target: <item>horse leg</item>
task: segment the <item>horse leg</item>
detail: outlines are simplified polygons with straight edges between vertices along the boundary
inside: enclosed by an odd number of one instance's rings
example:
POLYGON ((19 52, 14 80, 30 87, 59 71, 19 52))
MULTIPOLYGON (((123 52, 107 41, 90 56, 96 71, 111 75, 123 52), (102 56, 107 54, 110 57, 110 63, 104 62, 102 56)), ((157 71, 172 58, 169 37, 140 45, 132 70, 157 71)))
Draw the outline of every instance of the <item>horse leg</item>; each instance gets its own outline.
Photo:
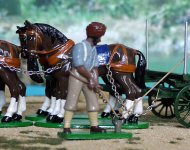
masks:
POLYGON ((55 80, 52 78, 49 79, 48 77, 46 80, 45 94, 45 96, 46 94, 45 99, 40 109, 37 110, 37 114, 41 116, 46 116, 49 114, 47 113, 52 113, 52 112, 54 105, 54 101, 53 103, 54 99, 53 101, 54 98, 51 99, 51 97, 53 94, 53 90, 55 87, 55 80), (48 109, 49 107, 49 111, 48 109))
POLYGON ((51 115, 53 116, 50 117, 46 119, 50 119, 50 121, 54 122, 59 123, 63 122, 63 119, 65 110, 64 108, 66 100, 67 93, 68 83, 68 76, 58 76, 57 74, 56 78, 57 76, 56 92, 56 99, 57 97, 54 109, 51 115))
POLYGON ((115 104, 116 100, 115 102, 115 96, 114 98, 111 94, 109 97, 108 103, 107 103, 105 108, 104 109, 104 110, 101 115, 102 118, 106 118, 110 116, 111 108, 114 108, 115 104))
POLYGON ((122 114, 125 119, 127 119, 132 112, 133 114, 133 107, 134 101, 136 97, 136 88, 135 90, 134 85, 132 75, 131 73, 125 73, 117 72, 113 72, 114 77, 119 84, 120 84, 121 88, 126 95, 126 100, 125 107, 126 105, 126 110, 124 110, 122 114))
POLYGON ((56 82, 57 82, 55 78, 52 77, 51 79, 47 79, 48 83, 47 81, 46 88, 46 98, 47 96, 49 100, 50 99, 49 103, 47 100, 46 107, 47 107, 48 102, 49 104, 49 106, 47 110, 46 109, 47 115, 46 115, 47 117, 51 115, 54 109, 56 100, 56 93, 55 95, 56 87, 56 82))
MULTIPOLYGON (((109 94, 109 98, 108 102, 105 107, 103 112, 101 113, 101 117, 103 118, 107 118, 112 115, 113 115, 112 109, 115 109, 113 110, 117 113, 119 113, 118 108, 119 110, 119 104, 120 103, 116 102, 116 98, 113 96, 115 95, 114 91, 111 91, 109 94)), ((111 87, 111 85, 106 76, 105 75, 107 72, 107 70, 104 70, 107 68, 103 67, 99 67, 100 75, 103 74, 103 76, 101 76, 103 81, 104 81, 106 85, 110 85, 111 87)), ((121 95, 122 95, 122 91, 119 89, 117 89, 120 94, 121 95)))
POLYGON ((19 89, 16 83, 17 77, 16 73, 3 68, 3 69, 1 68, 0 72, 2 80, 6 83, 9 88, 11 94, 11 98, 10 103, 8 107, 7 111, 3 118, 2 117, 1 122, 10 122, 12 121, 12 117, 13 115, 17 110, 17 106, 19 95, 19 89))
POLYGON ((3 106, 4 106, 6 101, 5 92, 5 84, 1 78, 0 79, 0 114, 1 116, 3 106))
POLYGON ((134 79, 132 75, 133 74, 127 73, 129 74, 119 76, 118 74, 117 77, 116 77, 119 82, 120 80, 120 83, 125 90, 127 96, 126 103, 126 111, 123 111, 123 117, 129 121, 127 122, 131 122, 134 123, 138 122, 138 118, 143 112, 143 105, 141 95, 142 97, 142 90, 135 84, 134 79), (125 84, 121 84, 121 80, 123 83, 125 84), (118 76, 119 78, 117 78, 118 76), (128 89, 128 93, 127 91, 128 89))
POLYGON ((142 90, 135 84, 133 84, 134 88, 135 90, 136 88, 136 99, 135 100, 133 114, 135 114, 137 116, 141 115, 143 112, 143 103, 142 94, 142 90))
POLYGON ((18 86, 19 88, 19 96, 18 107, 17 111, 12 117, 13 120, 17 120, 18 121, 22 119, 22 114, 26 109, 26 100, 25 96, 26 92, 26 87, 24 83, 17 77, 19 76, 15 77, 17 78, 16 83, 17 81, 16 85, 20 85, 18 86))

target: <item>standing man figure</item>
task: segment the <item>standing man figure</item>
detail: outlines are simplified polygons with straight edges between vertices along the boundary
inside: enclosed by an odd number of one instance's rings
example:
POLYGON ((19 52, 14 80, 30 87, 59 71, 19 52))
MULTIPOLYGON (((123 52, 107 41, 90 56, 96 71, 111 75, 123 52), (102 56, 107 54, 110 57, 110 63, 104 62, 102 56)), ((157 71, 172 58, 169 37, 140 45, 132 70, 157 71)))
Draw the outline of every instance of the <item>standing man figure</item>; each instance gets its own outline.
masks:
POLYGON ((96 93, 100 88, 100 86, 98 82, 98 65, 99 65, 98 61, 96 48, 95 46, 101 41, 101 37, 105 34, 106 30, 106 26, 104 24, 97 22, 92 22, 92 23, 88 25, 86 29, 87 39, 75 45, 72 51, 72 66, 73 66, 69 80, 68 94, 65 106, 64 125, 64 133, 67 134, 71 133, 70 126, 73 115, 76 110, 77 102, 80 95, 81 91, 83 91, 86 101, 86 109, 87 109, 91 127, 90 130, 91 133, 95 133, 97 132, 104 133, 107 131, 103 128, 98 127, 98 116, 99 106, 97 97, 96 93))

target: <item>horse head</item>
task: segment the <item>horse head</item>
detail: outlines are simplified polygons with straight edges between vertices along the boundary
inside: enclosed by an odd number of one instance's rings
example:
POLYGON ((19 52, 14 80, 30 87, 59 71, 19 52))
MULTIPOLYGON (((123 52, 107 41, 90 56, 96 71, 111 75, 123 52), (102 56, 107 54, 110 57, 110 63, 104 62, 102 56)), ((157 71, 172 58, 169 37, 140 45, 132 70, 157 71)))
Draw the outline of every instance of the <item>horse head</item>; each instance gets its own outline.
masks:
MULTIPOLYGON (((31 50, 33 47, 33 42, 36 40, 34 39, 30 36, 30 33, 34 30, 31 24, 27 21, 25 21, 24 25, 26 26, 22 27, 17 26, 17 30, 16 33, 19 34, 19 38, 21 46, 21 57, 27 59, 27 67, 28 71, 39 71, 39 68, 37 59, 37 55, 31 52, 31 50)), ((42 79, 41 75, 37 74, 33 74, 29 76, 31 77, 30 78, 34 81, 40 83, 44 82, 43 81, 43 77, 42 79)))
POLYGON ((26 43, 26 31, 25 27, 21 27, 17 26, 17 30, 16 33, 19 34, 19 38, 21 46, 21 57, 25 59, 29 58, 28 57, 28 55, 26 43))

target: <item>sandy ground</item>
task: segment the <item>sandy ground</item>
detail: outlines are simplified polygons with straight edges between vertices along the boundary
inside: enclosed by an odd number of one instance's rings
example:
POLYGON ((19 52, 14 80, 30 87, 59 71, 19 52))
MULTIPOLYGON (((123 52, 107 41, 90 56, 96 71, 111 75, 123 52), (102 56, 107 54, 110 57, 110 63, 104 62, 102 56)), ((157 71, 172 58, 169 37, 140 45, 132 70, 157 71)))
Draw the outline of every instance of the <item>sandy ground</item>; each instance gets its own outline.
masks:
MULTIPOLYGON (((150 127, 147 129, 145 129, 121 130, 125 132, 129 132, 133 134, 133 139, 124 139, 102 140, 79 140, 69 141, 58 138, 57 133, 62 131, 62 129, 49 128, 35 127, 36 126, 13 128, 0 128, 0 150, 7 149, 28 149, 26 150, 34 149, 43 150, 47 149, 58 150, 103 150, 107 149, 112 150, 170 150, 186 150, 190 149, 190 141, 189 143, 190 135, 190 130, 184 127, 178 123, 176 119, 169 119, 165 120, 157 117, 150 112, 145 116, 143 116, 139 119, 142 121, 146 121, 150 123, 150 127)), ((41 105, 44 97, 28 97, 27 110, 25 115, 30 114, 34 114, 41 105)), ((80 112, 84 112, 85 104, 81 101, 78 107, 80 112)), ((81 131, 82 130, 76 129, 72 129, 73 132, 81 131)), ((101 106, 101 110, 104 106, 104 104, 100 102, 101 106)), ((145 104, 146 107, 146 101, 145 104)))

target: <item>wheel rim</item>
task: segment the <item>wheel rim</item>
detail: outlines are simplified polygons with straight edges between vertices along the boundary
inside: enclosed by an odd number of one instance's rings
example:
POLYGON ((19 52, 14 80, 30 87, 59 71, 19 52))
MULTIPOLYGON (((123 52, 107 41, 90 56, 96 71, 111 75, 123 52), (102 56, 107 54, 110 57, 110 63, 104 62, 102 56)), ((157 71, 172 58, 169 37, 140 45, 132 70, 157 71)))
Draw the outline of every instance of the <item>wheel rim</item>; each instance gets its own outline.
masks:
POLYGON ((178 93, 178 94, 175 101, 174 107, 174 111, 176 115, 176 119, 177 118, 179 123, 180 123, 186 127, 190 128, 190 85, 189 85, 185 87, 178 93))
POLYGON ((152 101, 155 101, 155 107, 152 108, 152 112, 157 116, 161 118, 170 119, 174 118, 175 117, 174 110, 174 99, 172 98, 157 98, 156 100, 155 96, 149 96, 148 101, 150 107, 152 105, 152 101))

